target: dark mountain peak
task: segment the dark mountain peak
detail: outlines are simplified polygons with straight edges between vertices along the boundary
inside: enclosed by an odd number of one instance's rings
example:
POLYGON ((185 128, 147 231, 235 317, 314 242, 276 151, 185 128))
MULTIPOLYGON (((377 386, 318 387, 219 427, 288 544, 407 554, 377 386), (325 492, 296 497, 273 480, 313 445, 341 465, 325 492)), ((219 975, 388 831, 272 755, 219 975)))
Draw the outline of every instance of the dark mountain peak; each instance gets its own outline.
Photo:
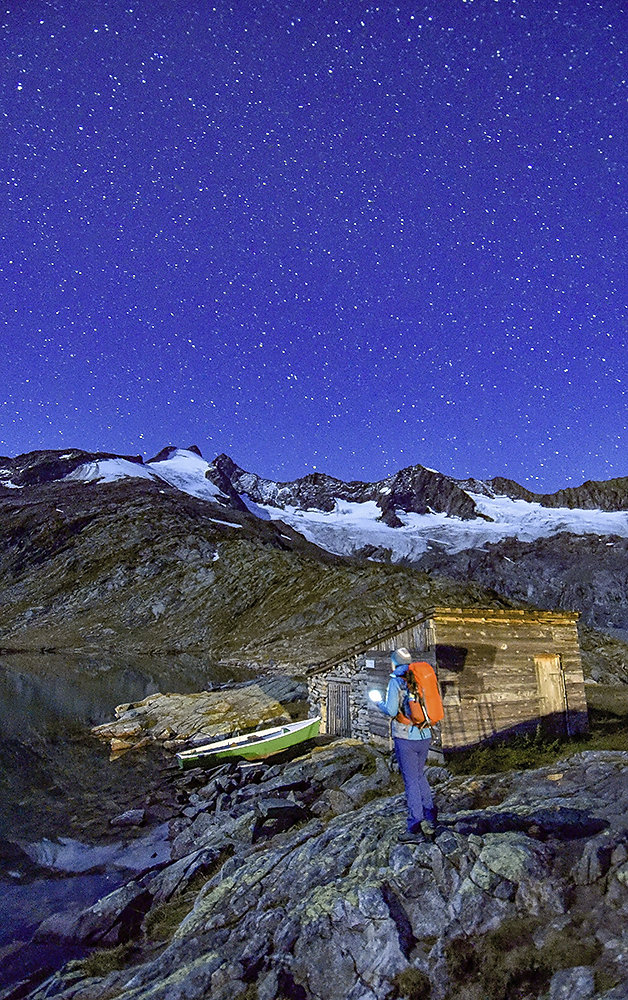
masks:
MULTIPOLYGON (((494 491, 494 495, 505 495, 512 499, 520 499, 538 503, 542 506, 550 508, 591 509, 598 509, 606 511, 628 510, 628 477, 620 477, 605 481, 588 480, 578 487, 567 487, 552 493, 536 493, 507 478, 497 477, 487 481, 486 485, 494 491)), ((465 488, 469 488, 465 482, 465 488)))
POLYGON ((628 510, 628 477, 621 477, 605 481, 599 481, 589 480, 577 487, 568 487, 551 494, 536 495, 535 499, 544 506, 551 507, 563 507, 585 509, 598 509, 610 511, 628 510))
POLYGON ((218 487, 222 494, 229 498, 230 505, 236 509, 244 511, 248 510, 240 494, 247 491, 237 490, 234 485, 242 475, 247 475, 223 452, 210 463, 204 477, 218 487))
POLYGON ((478 516, 476 505, 469 495, 450 477, 418 464, 403 469, 378 485, 382 494, 380 505, 384 511, 389 511, 396 506, 406 511, 422 514, 432 512, 440 512, 466 519, 471 519, 478 516))
POLYGON ((247 474, 244 470, 239 467, 227 454, 222 453, 214 459, 209 468, 210 472, 216 469, 216 472, 226 476, 229 478, 236 477, 247 474))
POLYGON ((18 487, 36 485, 62 479, 81 465, 102 460, 122 458, 135 464, 143 464, 143 456, 121 456, 106 452, 90 452, 72 448, 53 450, 37 450, 19 455, 14 458, 0 458, 0 484, 9 483, 18 487))
MULTIPOLYGON (((180 450, 177 446, 170 445, 161 449, 155 456, 148 460, 147 464, 159 462, 168 460, 176 452, 180 450)), ((202 458, 202 454, 198 446, 193 445, 184 450, 191 452, 202 458)))
POLYGON ((177 449, 176 446, 171 445, 163 448, 154 456, 148 460, 147 464, 164 461, 168 460, 177 449))
POLYGON ((496 477, 487 481, 487 485, 493 490, 494 495, 507 496, 512 499, 522 499, 531 502, 537 499, 537 495, 532 492, 511 479, 503 477, 496 477))

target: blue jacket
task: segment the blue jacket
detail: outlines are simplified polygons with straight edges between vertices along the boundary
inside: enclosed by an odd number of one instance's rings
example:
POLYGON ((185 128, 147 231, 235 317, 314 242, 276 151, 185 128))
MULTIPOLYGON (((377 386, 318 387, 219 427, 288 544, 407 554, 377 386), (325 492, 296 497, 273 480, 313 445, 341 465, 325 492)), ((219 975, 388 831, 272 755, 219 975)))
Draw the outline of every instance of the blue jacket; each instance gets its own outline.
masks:
POLYGON ((416 725, 408 725, 397 721, 396 716, 402 708, 406 692, 406 686, 401 676, 407 671, 408 664, 403 664, 394 668, 391 674, 387 689, 385 700, 374 703, 376 707, 386 715, 393 718, 392 729, 392 734, 394 738, 417 740, 429 739, 433 735, 429 726, 422 728, 416 725))

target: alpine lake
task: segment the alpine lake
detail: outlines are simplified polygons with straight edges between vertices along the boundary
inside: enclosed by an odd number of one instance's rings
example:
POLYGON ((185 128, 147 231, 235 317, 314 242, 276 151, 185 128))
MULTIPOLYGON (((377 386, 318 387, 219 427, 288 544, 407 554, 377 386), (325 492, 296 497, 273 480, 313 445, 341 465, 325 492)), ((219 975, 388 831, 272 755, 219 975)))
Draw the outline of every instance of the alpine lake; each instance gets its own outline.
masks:
POLYGON ((133 872, 158 862, 165 847, 167 822, 154 819, 145 832, 110 823, 111 819, 142 807, 167 770, 175 770, 174 762, 158 751, 136 751, 110 762, 108 746, 95 739, 90 728, 113 719, 116 705, 138 701, 155 692, 192 693, 247 678, 185 654, 128 659, 54 653, 0 655, 0 913, 0 992, 35 970, 39 963, 60 965, 65 959, 82 955, 64 952, 52 943, 27 944, 38 925, 53 913, 89 905, 133 876, 133 872))

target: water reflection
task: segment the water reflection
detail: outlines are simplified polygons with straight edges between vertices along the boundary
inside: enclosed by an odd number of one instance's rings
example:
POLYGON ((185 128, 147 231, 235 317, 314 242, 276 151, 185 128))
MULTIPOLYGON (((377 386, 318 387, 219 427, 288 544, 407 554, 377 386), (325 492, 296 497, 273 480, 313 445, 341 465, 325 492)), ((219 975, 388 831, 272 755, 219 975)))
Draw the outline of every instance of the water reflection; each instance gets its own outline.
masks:
POLYGON ((42 734, 52 731, 63 732, 67 726, 92 726, 112 718, 115 706, 121 703, 139 700, 158 691, 187 693, 204 689, 236 679, 244 679, 241 673, 237 675, 223 667, 205 663, 191 656, 179 656, 168 660, 146 657, 132 660, 114 659, 101 660, 93 657, 55 654, 0 656, 0 736, 4 738, 23 737, 26 730, 42 734))
POLYGON ((90 727, 113 719, 115 705, 139 700, 158 691, 188 693, 248 678, 184 654, 172 658, 100 659, 84 655, 20 655, 0 657, 0 911, 5 915, 0 930, 0 988, 40 968, 44 958, 54 969, 73 953, 59 946, 44 957, 41 942, 24 946, 41 920, 55 911, 78 905, 88 905, 126 879, 117 864, 104 862, 94 874, 75 866, 64 875, 45 866, 45 848, 93 859, 94 848, 120 854, 121 863, 130 864, 138 851, 158 857, 152 838, 162 835, 162 828, 141 832, 137 840, 120 844, 121 833, 111 828, 109 819, 150 799, 151 791, 160 780, 155 755, 142 751, 110 764, 108 749, 89 734, 90 727))
MULTIPOLYGON (((109 767, 105 750, 89 734, 90 727, 112 719, 116 705, 139 700, 158 691, 187 693, 246 678, 190 656, 103 660, 87 656, 19 654, 0 658, 0 837, 14 841, 39 835, 49 836, 51 827, 62 833, 73 832, 84 822, 93 821, 94 796, 115 798, 119 782, 141 781, 142 761, 131 761, 116 768, 109 767), (133 778, 130 772, 140 769, 133 778)), ((0 843, 0 873, 5 853, 0 843)))

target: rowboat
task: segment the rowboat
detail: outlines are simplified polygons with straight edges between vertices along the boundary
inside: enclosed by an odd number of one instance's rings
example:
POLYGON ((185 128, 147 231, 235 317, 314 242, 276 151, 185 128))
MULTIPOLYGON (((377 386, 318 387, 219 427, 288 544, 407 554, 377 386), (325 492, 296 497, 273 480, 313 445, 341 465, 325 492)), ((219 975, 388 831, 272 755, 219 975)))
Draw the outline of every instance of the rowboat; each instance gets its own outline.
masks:
POLYGON ((212 766, 218 761, 230 758, 241 758, 249 760, 260 759, 277 753, 317 735, 322 718, 318 717, 268 729, 206 743, 177 753, 176 757, 180 767, 184 769, 195 767, 212 766))

